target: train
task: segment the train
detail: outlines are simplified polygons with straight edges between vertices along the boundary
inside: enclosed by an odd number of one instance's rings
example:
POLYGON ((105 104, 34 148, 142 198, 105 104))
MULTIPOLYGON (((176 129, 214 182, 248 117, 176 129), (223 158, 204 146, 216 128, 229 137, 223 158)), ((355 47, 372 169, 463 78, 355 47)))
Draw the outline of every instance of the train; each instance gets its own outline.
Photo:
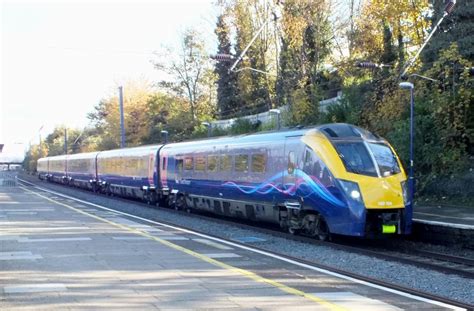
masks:
POLYGON ((293 234, 302 234, 326 241, 333 235, 355 236, 364 238, 388 235, 406 235, 411 233, 412 219, 412 204, 408 200, 407 177, 399 158, 390 144, 384 139, 360 127, 343 123, 335 123, 306 128, 299 128, 260 133, 118 149, 114 150, 48 157, 39 159, 37 163, 37 172, 40 179, 81 188, 104 194, 139 199, 151 204, 163 205, 186 211, 204 211, 220 215, 276 224, 293 234))

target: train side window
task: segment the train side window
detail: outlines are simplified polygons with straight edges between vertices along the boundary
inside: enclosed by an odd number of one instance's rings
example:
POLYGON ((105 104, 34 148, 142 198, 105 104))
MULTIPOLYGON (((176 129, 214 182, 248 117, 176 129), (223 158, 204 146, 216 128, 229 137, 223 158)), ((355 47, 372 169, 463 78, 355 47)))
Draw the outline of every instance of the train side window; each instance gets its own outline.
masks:
POLYGON ((238 172, 248 172, 249 162, 249 158, 247 154, 243 154, 241 155, 236 155, 235 158, 235 171, 238 172))
POLYGON ((209 155, 207 159, 208 163, 207 162, 208 172, 216 172, 218 168, 218 156, 213 155, 209 155))
POLYGON ((228 172, 231 171, 232 167, 232 156, 230 155, 222 155, 220 161, 220 171, 224 172, 228 172))
POLYGON ((184 166, 185 170, 193 170, 193 158, 191 157, 186 157, 184 161, 184 166))
POLYGON ((252 158, 251 167, 252 172, 260 173, 264 173, 265 172, 266 162, 266 158, 264 154, 252 154, 252 158))
POLYGON ((167 158, 163 157, 162 160, 162 164, 163 162, 162 166, 162 170, 165 170, 166 168, 166 163, 167 165, 166 161, 167 163, 167 158))
POLYGON ((176 170, 179 174, 180 173, 183 171, 183 159, 177 159, 175 163, 177 164, 175 164, 176 170))
POLYGON ((290 151, 288 155, 288 169, 287 167, 288 174, 293 174, 295 170, 296 166, 296 160, 295 153, 292 151, 290 151))
POLYGON ((305 159, 304 161, 305 165, 310 165, 312 161, 312 158, 311 153, 307 148, 305 151, 305 159))
POLYGON ((203 156, 199 156, 195 158, 195 171, 199 171, 201 172, 205 171, 206 167, 206 158, 203 156))

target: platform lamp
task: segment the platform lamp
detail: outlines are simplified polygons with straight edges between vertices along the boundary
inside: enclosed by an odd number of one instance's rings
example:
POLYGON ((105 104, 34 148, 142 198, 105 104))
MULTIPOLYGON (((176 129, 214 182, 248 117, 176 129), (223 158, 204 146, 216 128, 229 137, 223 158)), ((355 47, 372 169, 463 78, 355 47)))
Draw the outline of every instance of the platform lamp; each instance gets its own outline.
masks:
POLYGON ((163 140, 163 143, 166 144, 168 143, 168 131, 164 130, 161 130, 161 136, 163 140))
POLYGON ((280 130, 281 125, 280 122, 280 118, 281 110, 279 109, 270 109, 269 112, 271 114, 276 114, 277 116, 277 130, 280 130))
POLYGON ((410 211, 408 212, 412 213, 413 212, 415 184, 414 186, 414 87, 413 83, 409 82, 401 82, 398 86, 402 89, 406 89, 410 90, 410 145, 409 158, 410 156, 409 163, 410 161, 409 168, 409 179, 408 181, 409 193, 410 211))
POLYGON ((212 124, 208 122, 203 122, 200 124, 206 127, 207 127, 207 137, 211 137, 212 128, 212 124))

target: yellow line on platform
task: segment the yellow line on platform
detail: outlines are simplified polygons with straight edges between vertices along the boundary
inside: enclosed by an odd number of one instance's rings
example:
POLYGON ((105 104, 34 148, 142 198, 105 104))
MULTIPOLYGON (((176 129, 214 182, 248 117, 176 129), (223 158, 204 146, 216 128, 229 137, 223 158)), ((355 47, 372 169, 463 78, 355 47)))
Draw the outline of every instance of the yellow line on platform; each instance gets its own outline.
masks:
POLYGON ((265 283, 274 286, 282 291, 293 295, 300 296, 317 303, 331 310, 338 311, 349 310, 345 308, 332 303, 316 296, 294 288, 285 285, 279 282, 266 278, 260 276, 250 271, 232 266, 204 255, 198 253, 194 251, 170 242, 147 233, 109 220, 86 212, 64 203, 55 200, 36 192, 23 187, 19 187, 23 190, 34 194, 56 204, 63 206, 76 212, 93 218, 119 228, 148 238, 169 247, 187 254, 211 264, 236 273, 240 274, 260 283, 265 283))

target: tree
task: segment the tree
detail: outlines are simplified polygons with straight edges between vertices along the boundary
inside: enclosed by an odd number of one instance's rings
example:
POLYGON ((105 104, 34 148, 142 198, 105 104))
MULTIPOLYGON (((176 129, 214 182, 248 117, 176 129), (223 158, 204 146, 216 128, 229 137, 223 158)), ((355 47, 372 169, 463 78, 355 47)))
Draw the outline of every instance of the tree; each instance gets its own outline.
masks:
MULTIPOLYGON (((237 86, 237 73, 229 71, 231 64, 230 62, 217 61, 215 65, 215 72, 217 75, 217 101, 219 116, 222 120, 232 115, 234 111, 238 110, 240 102, 237 86)), ((231 55, 230 29, 226 19, 228 18, 228 14, 224 13, 219 16, 216 26, 215 33, 219 42, 218 47, 217 54, 224 54, 231 55)))
MULTIPOLYGON (((441 50, 449 46, 451 42, 456 42, 459 48, 460 53, 462 57, 470 61, 474 60, 474 34, 472 30, 474 27, 474 6, 471 0, 458 0, 452 13, 448 15, 440 26, 440 28, 434 35, 422 54, 422 61, 429 66, 431 64, 438 58, 441 50)), ((437 22, 442 15, 445 7, 444 1, 440 0, 433 0, 433 5, 434 13, 432 16, 430 21, 432 25, 437 22)))
POLYGON ((319 101, 325 98, 325 89, 328 90, 323 65, 331 52, 331 43, 332 31, 329 19, 330 6, 329 1, 303 1, 291 0, 284 3, 282 25, 283 30, 282 43, 282 49, 280 55, 280 73, 277 84, 278 103, 289 104, 291 116, 286 122, 292 124, 313 124, 319 121, 319 101))
POLYGON ((237 76, 238 82, 239 96, 242 101, 242 106, 246 109, 237 110, 238 116, 265 111, 269 109, 273 106, 273 97, 275 90, 276 56, 273 24, 268 22, 274 9, 274 5, 267 1, 257 0, 234 0, 232 8, 233 25, 236 33, 236 40, 235 49, 236 55, 240 55, 250 42, 259 29, 264 25, 264 29, 249 48, 246 53, 245 58, 241 61, 236 69, 241 70, 237 76))
MULTIPOLYGON (((124 113, 126 146, 135 146, 140 145, 147 134, 147 124, 148 118, 146 108, 149 99, 152 93, 150 82, 143 80, 137 81, 129 81, 124 86, 124 113)), ((120 132, 121 134, 120 121, 119 104, 117 94, 113 94, 107 98, 102 99, 94 108, 94 111, 88 114, 88 118, 96 129, 95 133, 90 133, 95 135, 95 141, 99 150, 107 150, 120 147, 120 132)))
POLYGON ((47 156, 48 154, 47 146, 45 144, 41 144, 39 145, 31 145, 29 149, 27 150, 23 163, 23 167, 26 171, 31 172, 36 172, 37 168, 37 163, 38 159, 42 158, 47 156))
POLYGON ((168 48, 163 59, 154 63, 156 69, 169 75, 169 79, 160 82, 160 86, 166 89, 177 96, 186 96, 190 106, 190 113, 193 125, 196 125, 199 117, 197 114, 202 97, 208 95, 203 92, 209 82, 205 77, 213 77, 207 72, 212 71, 210 66, 203 39, 196 30, 188 29, 182 34, 179 48, 177 53, 168 48))

